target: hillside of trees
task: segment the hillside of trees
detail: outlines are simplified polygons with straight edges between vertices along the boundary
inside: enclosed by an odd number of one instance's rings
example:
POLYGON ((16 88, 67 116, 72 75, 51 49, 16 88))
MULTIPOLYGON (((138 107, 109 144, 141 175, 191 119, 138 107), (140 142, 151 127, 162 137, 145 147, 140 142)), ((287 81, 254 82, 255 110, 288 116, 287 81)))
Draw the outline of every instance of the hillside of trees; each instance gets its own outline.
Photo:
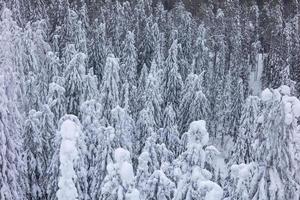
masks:
POLYGON ((184 1, 136 0, 131 1, 61 0, 0 0, 0 185, 0 200, 300 200, 300 84, 300 5, 297 0, 256 1, 223 0, 184 1))

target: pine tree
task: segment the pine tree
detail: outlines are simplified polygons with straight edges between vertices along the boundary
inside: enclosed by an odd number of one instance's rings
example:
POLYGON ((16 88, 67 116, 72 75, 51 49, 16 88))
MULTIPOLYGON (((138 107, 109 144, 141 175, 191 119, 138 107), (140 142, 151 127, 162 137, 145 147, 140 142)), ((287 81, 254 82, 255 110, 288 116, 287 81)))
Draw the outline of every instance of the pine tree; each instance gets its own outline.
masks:
POLYGON ((175 189, 175 183, 174 183, 165 175, 163 171, 159 170, 155 170, 147 182, 146 189, 147 187, 147 194, 146 199, 157 200, 165 200, 172 199, 175 189))
POLYGON ((89 195, 87 192, 87 174, 85 160, 86 145, 85 144, 85 137, 82 132, 81 124, 77 117, 73 115, 64 115, 60 120, 58 126, 59 128, 54 139, 54 147, 55 151, 52 158, 46 174, 47 180, 47 192, 48 196, 47 199, 67 199, 71 198, 76 199, 76 198, 84 200, 89 199, 89 195))
POLYGON ((244 163, 236 165, 236 164, 232 165, 230 168, 230 174, 228 183, 227 188, 228 186, 226 193, 224 194, 225 198, 225 200, 229 199, 236 200, 246 200, 251 199, 251 187, 253 183, 253 178, 255 175, 255 173, 258 169, 257 163, 253 162, 252 163, 244 164, 244 163))
POLYGON ((161 110, 162 98, 160 88, 160 84, 159 86, 160 80, 158 80, 155 68, 156 64, 154 60, 151 65, 151 70, 146 79, 146 83, 144 93, 145 102, 144 107, 147 107, 151 112, 154 117, 155 122, 155 126, 156 128, 161 126, 162 122, 162 114, 161 110))
POLYGON ((120 61, 121 65, 120 74, 121 80, 123 83, 123 85, 126 81, 128 84, 128 96, 129 110, 133 110, 135 105, 136 97, 135 99, 137 88, 137 51, 135 47, 135 40, 134 33, 128 31, 126 35, 125 39, 123 43, 122 56, 120 61))
POLYGON ((149 167, 151 162, 151 160, 150 156, 148 152, 145 151, 141 153, 138 159, 138 163, 136 175, 136 186, 140 192, 141 197, 142 199, 146 197, 147 193, 147 182, 151 174, 151 167, 149 167))
POLYGON ((176 159, 175 163, 176 171, 175 178, 178 179, 177 184, 178 189, 175 194, 174 197, 175 200, 188 199, 220 199, 223 197, 223 191, 221 187, 217 184, 209 180, 212 176, 210 172, 205 169, 204 167, 206 156, 206 152, 203 146, 207 145, 209 138, 206 128, 206 122, 201 120, 199 121, 195 121, 190 124, 189 130, 186 134, 187 139, 187 143, 186 150, 176 159))
POLYGON ((43 186, 43 176, 46 166, 44 158, 43 146, 42 142, 44 138, 42 136, 42 132, 40 126, 40 119, 41 113, 34 110, 29 111, 28 119, 25 122, 25 134, 26 136, 24 140, 24 146, 26 147, 25 152, 26 158, 25 156, 26 166, 26 175, 28 183, 27 184, 28 189, 27 190, 27 199, 40 199, 44 198, 45 193, 43 186))
POLYGON ((97 78, 94 74, 92 69, 89 69, 88 74, 86 75, 84 75, 83 80, 84 84, 83 85, 83 99, 86 100, 99 99, 99 92, 97 87, 98 83, 97 78))
POLYGON ((179 137, 179 133, 176 121, 176 114, 174 110, 173 109, 172 105, 170 105, 165 108, 163 120, 163 127, 159 132, 160 134, 159 139, 160 143, 164 143, 169 150, 176 156, 180 153, 181 149, 181 143, 179 137))
POLYGON ((194 74, 190 74, 186 79, 184 89, 183 88, 182 100, 180 104, 179 110, 181 114, 181 119, 180 117, 181 125, 181 132, 187 131, 187 128, 189 124, 193 121, 203 119, 208 119, 208 117, 209 103, 205 95, 202 90, 203 74, 198 75, 194 74))
POLYGON ((22 50, 20 44, 21 33, 19 28, 13 19, 12 12, 4 6, 1 14, 0 29, 0 42, 1 46, 6 48, 1 48, 0 53, 1 62, 0 67, 1 71, 0 82, 0 92, 1 96, 0 105, 0 144, 1 148, 0 155, 0 171, 1 169, 0 178, 0 198, 10 200, 20 200, 25 198, 24 193, 24 177, 22 177, 24 166, 22 166, 21 154, 22 136, 22 126, 21 117, 19 109, 20 103, 19 97, 21 96, 20 90, 21 86, 19 81, 22 80, 21 71, 21 58, 17 55, 22 55, 22 50))
POLYGON ((98 24, 98 20, 95 20, 94 24, 95 28, 92 29, 92 38, 90 42, 91 43, 89 49, 88 47, 89 53, 89 67, 90 67, 94 70, 94 74, 97 76, 98 80, 98 89, 100 86, 104 70, 104 68, 106 60, 107 49, 106 44, 106 27, 105 23, 102 23, 98 24))
POLYGON ((129 115, 126 110, 118 106, 111 110, 111 124, 114 128, 115 130, 115 138, 114 138, 117 147, 121 147, 128 150, 130 152, 132 152, 132 142, 133 136, 135 132, 135 125, 134 121, 129 115))
POLYGON ((119 85, 120 81, 119 74, 119 59, 115 58, 113 54, 109 54, 106 60, 102 85, 101 88, 101 92, 100 97, 103 108, 102 109, 102 116, 106 118, 108 120, 110 120, 110 111, 119 104, 119 85))
POLYGON ((77 124, 70 120, 64 120, 61 125, 60 132, 62 139, 61 143, 59 156, 60 164, 59 169, 61 174, 59 178, 58 185, 59 188, 56 194, 58 200, 74 199, 78 199, 79 193, 76 187, 76 182, 78 178, 74 169, 75 167, 75 162, 78 157, 78 150, 76 146, 77 141, 79 137, 79 133, 80 129, 77 124))
POLYGON ((182 89, 182 80, 180 75, 178 72, 178 63, 177 59, 178 49, 177 40, 174 40, 169 50, 169 54, 165 62, 166 66, 166 68, 164 74, 162 83, 164 91, 163 92, 164 101, 165 107, 168 103, 172 103, 173 107, 174 105, 175 112, 179 106, 181 89, 182 89))
POLYGON ((65 89, 60 85, 54 82, 53 82, 49 84, 49 90, 47 100, 48 98, 48 103, 49 107, 54 115, 54 120, 55 124, 57 124, 60 118, 65 114, 66 114, 66 99, 64 93, 65 95, 65 89))
POLYGON ((72 59, 65 70, 64 74, 65 80, 65 94, 67 103, 66 107, 67 113, 78 115, 81 102, 83 101, 82 92, 83 94, 83 84, 85 72, 85 59, 86 55, 82 53, 77 53, 72 59))
POLYGON ((300 101, 296 98, 289 96, 289 89, 287 86, 283 86, 276 90, 265 89, 262 93, 263 108, 256 130, 256 140, 254 148, 256 149, 255 160, 258 164, 258 169, 255 173, 254 178, 255 182, 251 186, 251 199, 290 199, 299 198, 298 193, 299 186, 295 179, 294 173, 295 175, 296 166, 295 159, 293 155, 295 151, 295 145, 290 141, 293 141, 296 129, 297 119, 300 113, 297 107, 300 106, 300 101))
POLYGON ((27 189, 27 198, 32 199, 47 199, 46 187, 47 183, 45 180, 43 175, 47 173, 47 168, 51 161, 54 150, 53 143, 53 139, 55 135, 54 116, 47 105, 43 105, 41 111, 31 110, 25 123, 24 148, 24 157, 26 164, 27 189))
POLYGON ((127 150, 120 148, 119 148, 115 150, 114 155, 114 160, 115 160, 114 164, 112 164, 108 165, 107 170, 107 175, 104 180, 103 185, 101 189, 101 199, 105 200, 108 199, 115 200, 119 200, 126 199, 126 195, 127 197, 129 192, 130 193, 135 190, 134 185, 134 175, 133 168, 130 161, 130 154, 127 150))
POLYGON ((97 101, 93 100, 89 100, 84 102, 83 103, 80 108, 80 118, 81 116, 83 134, 85 135, 85 140, 87 151, 85 154, 86 158, 87 170, 87 180, 88 188, 87 190, 91 197, 92 198, 94 198, 92 188, 93 181, 99 177, 95 177, 95 168, 97 164, 97 158, 99 153, 98 151, 101 139, 100 139, 102 132, 103 127, 101 125, 101 106, 97 101))
POLYGON ((103 181, 105 177, 107 174, 107 166, 113 162, 113 155, 114 151, 113 146, 114 132, 114 128, 112 127, 100 127, 97 131, 96 135, 94 136, 96 141, 95 144, 94 150, 93 150, 91 159, 93 159, 93 166, 90 167, 89 173, 89 177, 91 177, 90 183, 90 191, 89 193, 92 199, 97 199, 101 198, 102 192, 101 190, 103 181))
POLYGON ((242 110, 242 115, 240 121, 240 125, 238 135, 232 151, 231 162, 234 163, 238 164, 243 163, 249 163, 254 160, 253 155, 254 157, 255 151, 253 148, 254 139, 255 133, 254 134, 255 129, 255 125, 258 119, 258 117, 260 110, 260 99, 257 97, 253 96, 249 96, 246 100, 242 110))

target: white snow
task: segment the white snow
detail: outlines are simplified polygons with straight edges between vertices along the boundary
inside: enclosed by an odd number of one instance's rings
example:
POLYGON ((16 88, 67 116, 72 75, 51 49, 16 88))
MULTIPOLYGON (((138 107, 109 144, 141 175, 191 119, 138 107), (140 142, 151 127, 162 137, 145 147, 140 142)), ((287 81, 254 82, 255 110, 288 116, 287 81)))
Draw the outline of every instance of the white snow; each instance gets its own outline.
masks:
POLYGON ((121 148, 117 148, 114 153, 114 156, 116 163, 121 164, 126 161, 130 161, 130 152, 125 149, 121 148))
POLYGON ((283 85, 278 88, 278 89, 282 95, 291 95, 291 91, 290 87, 286 86, 287 85, 283 85))
POLYGON ((79 129, 77 125, 72 121, 70 120, 66 120, 66 121, 62 123, 60 132, 63 140, 65 140, 76 141, 79 136, 79 129))
MULTIPOLYGON (((119 169, 119 173, 123 184, 126 185, 130 185, 134 180, 134 174, 132 165, 130 163, 130 153, 128 150, 121 148, 117 148, 114 153, 114 157, 116 162, 115 166, 119 169)), ((110 170, 109 167, 108 170, 110 170)))
POLYGON ((121 165, 121 166, 119 171, 121 179, 122 179, 122 183, 125 185, 129 185, 129 184, 133 183, 134 179, 134 174, 132 165, 126 161, 121 165))
POLYGON ((140 193, 137 189, 133 189, 133 190, 126 194, 125 200, 140 200, 140 193))
POLYGON ((200 142, 203 146, 207 144, 209 140, 209 135, 206 129, 206 122, 203 120, 198 120, 200 121, 195 121, 190 124, 189 131, 187 131, 191 134, 189 139, 191 143, 196 142, 192 140, 196 140, 197 137, 200 137, 200 142))
POLYGON ((205 200, 221 200, 223 196, 223 189, 217 184, 211 181, 207 180, 208 181, 201 181, 199 182, 200 190, 204 190, 208 191, 205 196, 205 200))
POLYGON ((266 89, 262 91, 261 96, 262 101, 268 101, 272 99, 273 98, 273 94, 267 87, 266 89))
POLYGON ((285 119, 285 123, 288 125, 292 123, 294 119, 300 116, 300 100, 295 97, 287 96, 283 96, 282 99, 284 105, 285 119))
POLYGON ((300 117, 300 102, 297 98, 297 101, 293 103, 295 104, 292 105, 292 109, 294 113, 295 117, 300 117))
POLYGON ((247 164, 242 163, 242 164, 235 165, 235 164, 231 166, 231 176, 233 176, 233 177, 242 179, 242 180, 250 176, 251 172, 251 170, 255 167, 255 163, 251 163, 247 164))

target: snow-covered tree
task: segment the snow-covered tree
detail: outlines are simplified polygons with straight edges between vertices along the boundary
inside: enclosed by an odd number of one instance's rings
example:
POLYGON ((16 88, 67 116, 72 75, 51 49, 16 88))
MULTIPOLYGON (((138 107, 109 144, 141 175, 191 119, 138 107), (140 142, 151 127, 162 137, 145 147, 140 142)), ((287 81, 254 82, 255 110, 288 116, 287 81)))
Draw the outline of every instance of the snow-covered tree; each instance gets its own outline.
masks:
POLYGON ((176 159, 175 164, 176 170, 175 177, 177 180, 177 190, 174 196, 174 200, 193 199, 202 199, 209 200, 211 199, 218 200, 222 199, 223 195, 223 191, 221 187, 217 184, 211 181, 212 174, 204 168, 204 166, 206 159, 206 152, 204 147, 208 144, 209 136, 206 129, 206 125, 205 121, 199 120, 201 121, 195 121, 190 124, 189 130, 186 134, 187 140, 186 150, 176 159))
POLYGON ((257 163, 253 162, 246 164, 242 163, 237 165, 235 164, 230 167, 230 171, 229 182, 226 189, 227 190, 224 196, 226 200, 228 199, 237 200, 246 200, 251 199, 251 187, 255 179, 252 178, 255 176, 255 173, 258 169, 257 163))
POLYGON ((80 122, 76 116, 72 115, 65 115, 60 119, 59 124, 59 130, 56 134, 54 141, 55 152, 54 153, 47 171, 47 194, 49 195, 47 199, 80 199, 84 200, 89 199, 89 195, 87 192, 87 175, 85 161, 85 151, 86 153, 85 137, 82 132, 82 128, 80 122))
POLYGON ((140 192, 141 198, 145 198, 147 191, 147 182, 151 174, 151 170, 149 166, 151 162, 150 154, 147 152, 145 151, 141 153, 138 159, 138 165, 136 175, 136 186, 137 188, 140 192))
POLYGON ((180 153, 181 149, 181 145, 179 137, 179 132, 177 127, 176 118, 176 114, 174 110, 173 109, 172 105, 168 105, 165 109, 163 119, 163 128, 159 130, 159 135, 160 133, 159 139, 160 143, 164 143, 169 150, 176 156, 180 153))
POLYGON ((239 130, 236 141, 233 148, 230 159, 232 163, 238 164, 243 163, 249 163, 254 160, 255 149, 253 149, 253 145, 255 140, 255 130, 256 124, 260 110, 260 100, 258 97, 254 96, 249 96, 246 100, 242 110, 242 115, 240 121, 240 125, 239 130))
POLYGON ((208 119, 209 105, 209 104, 208 100, 202 90, 202 88, 203 74, 198 75, 194 74, 189 74, 186 80, 182 96, 182 100, 179 108, 181 116, 180 120, 181 122, 181 130, 182 132, 187 131, 188 125, 193 121, 201 119, 208 119))
MULTIPOLYGON (((107 49, 106 48, 106 28, 105 23, 102 23, 98 24, 98 20, 96 20, 94 24, 95 24, 95 29, 92 29, 92 37, 91 41, 90 48, 87 49, 91 52, 89 52, 89 67, 90 67, 94 70, 94 74, 97 76, 98 80, 98 84, 100 84, 102 79, 105 64, 106 60, 107 49)), ((101 85, 98 85, 98 89, 99 87, 101 85)))
POLYGON ((57 124, 59 120, 66 112, 66 99, 64 93, 65 95, 65 89, 60 85, 54 82, 53 82, 49 84, 49 90, 47 100, 48 98, 48 103, 49 107, 54 115, 54 122, 57 124))
POLYGON ((147 137, 150 136, 150 135, 154 128, 155 123, 154 118, 152 114, 149 109, 144 109, 139 112, 138 118, 136 122, 136 131, 134 135, 134 150, 136 155, 139 155, 145 144, 147 137))
POLYGON ((258 164, 258 169, 255 173, 255 182, 251 187, 252 192, 250 198, 259 200, 264 199, 295 199, 299 198, 299 185, 295 179, 296 168, 296 164, 294 155, 295 151, 295 145, 293 144, 295 133, 297 126, 297 119, 300 115, 300 102, 297 98, 290 96, 290 88, 286 86, 282 86, 275 90, 265 89, 261 95, 263 108, 259 118, 256 130, 256 139, 254 147, 255 151, 255 160, 258 164))
POLYGON ((104 180, 103 183, 101 190, 101 199, 106 200, 108 199, 113 200, 120 200, 127 199, 126 197, 130 196, 132 195, 128 195, 133 192, 137 192, 135 188, 134 187, 134 173, 133 168, 131 164, 130 157, 130 153, 126 150, 122 148, 119 148, 115 150, 114 155, 114 160, 115 162, 108 165, 107 168, 107 175, 104 180))
POLYGON ((58 200, 77 199, 79 197, 75 182, 76 182, 78 178, 76 174, 74 169, 75 167, 75 163, 79 156, 77 145, 77 141, 79 137, 80 128, 77 124, 70 120, 65 120, 67 121, 62 122, 60 130, 61 137, 62 137, 59 155, 60 166, 59 167, 60 171, 60 175, 58 183, 59 188, 56 194, 58 200))
POLYGON ((161 95, 160 88, 160 82, 159 78, 156 73, 155 66, 156 64, 154 60, 151 65, 151 70, 146 79, 146 83, 145 87, 144 96, 145 105, 144 106, 148 108, 151 111, 154 118, 156 127, 160 127, 162 124, 162 118, 161 105, 163 100, 161 95))
POLYGON ((108 120, 110 120, 110 113, 112 109, 118 105, 119 105, 119 87, 120 82, 119 73, 119 59, 115 58, 113 54, 109 54, 107 57, 105 66, 104 71, 103 79, 101 89, 100 100, 103 108, 102 111, 103 112, 102 116, 106 118, 108 120))
POLYGON ((115 136, 113 127, 100 127, 96 136, 96 141, 94 149, 92 153, 93 153, 93 164, 89 171, 89 177, 92 177, 89 193, 92 199, 101 199, 102 191, 102 187, 103 181, 107 174, 107 169, 108 165, 112 163, 114 158, 114 156, 113 141, 115 136))
POLYGON ((25 149, 26 175, 28 181, 27 184, 28 189, 27 190, 27 198, 32 199, 38 199, 45 198, 45 193, 43 185, 43 175, 47 166, 46 159, 44 159, 43 142, 42 131, 40 127, 40 121, 41 113, 34 110, 29 111, 28 119, 25 122, 25 135, 24 143, 25 149))
POLYGON ((177 40, 174 40, 169 50, 169 53, 167 58, 165 62, 165 66, 166 65, 164 74, 162 82, 163 92, 163 96, 165 105, 169 104, 167 103, 172 103, 173 107, 174 106, 175 110, 179 107, 179 103, 181 98, 181 91, 183 83, 180 75, 178 72, 178 62, 177 58, 178 52, 178 47, 177 40))
POLYGON ((83 99, 85 100, 98 99, 99 93, 97 86, 98 84, 97 78, 94 74, 92 69, 89 69, 88 74, 83 77, 83 83, 84 81, 83 88, 83 99))
POLYGON ((82 53, 77 53, 71 60, 64 72, 65 82, 65 93, 67 104, 66 108, 67 112, 67 113, 72 114, 78 115, 80 107, 80 105, 83 100, 82 94, 83 92, 83 84, 85 72, 85 61, 86 55, 82 53))
POLYGON ((0 198, 10 200, 20 200, 25 198, 25 192, 22 187, 25 181, 22 177, 23 169, 21 157, 22 133, 22 118, 19 111, 20 105, 20 100, 19 102, 21 84, 20 81, 23 80, 20 72, 22 71, 20 54, 22 54, 22 50, 20 44, 20 40, 21 36, 20 29, 17 24, 13 19, 12 12, 4 6, 1 13, 0 30, 0 44, 2 48, 0 48, 0 93, 1 97, 0 104, 0 144, 1 148, 0 153, 0 198))
POLYGON ((175 189, 175 183, 174 183, 165 175, 163 171, 159 170, 155 170, 151 176, 150 176, 146 186, 147 190, 147 194, 146 199, 157 200, 165 200, 172 199, 175 189))
POLYGON ((133 120, 125 110, 118 106, 111 110, 111 124, 114 128, 115 130, 115 136, 114 140, 115 146, 121 147, 128 150, 130 152, 132 152, 132 142, 135 129, 135 124, 133 120))
POLYGON ((137 54, 135 44, 135 40, 134 33, 128 31, 126 35, 126 37, 123 43, 122 55, 121 60, 121 68, 120 72, 122 75, 122 79, 124 79, 128 81, 130 88, 131 88, 136 85, 137 75, 137 54))

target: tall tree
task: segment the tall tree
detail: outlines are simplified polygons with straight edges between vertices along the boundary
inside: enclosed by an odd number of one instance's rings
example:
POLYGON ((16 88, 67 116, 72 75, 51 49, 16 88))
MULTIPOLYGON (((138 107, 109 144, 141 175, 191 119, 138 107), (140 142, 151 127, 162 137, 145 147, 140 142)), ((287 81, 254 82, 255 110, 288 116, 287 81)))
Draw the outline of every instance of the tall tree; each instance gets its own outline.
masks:
POLYGON ((177 59, 178 51, 178 47, 177 40, 174 40, 169 50, 169 53, 167 58, 165 62, 166 67, 164 73, 162 87, 163 85, 163 94, 165 107, 168 103, 173 103, 171 104, 175 107, 174 108, 176 112, 178 107, 179 107, 179 103, 181 98, 180 94, 181 94, 182 85, 182 80, 180 75, 178 72, 178 63, 177 59))
POLYGON ((109 54, 107 57, 105 66, 103 79, 101 89, 100 100, 103 107, 102 110, 102 116, 106 118, 108 120, 110 120, 110 113, 112 109, 118 105, 119 105, 119 91, 120 85, 119 87, 120 82, 119 71, 119 59, 115 58, 113 54, 109 54))
POLYGON ((251 199, 292 199, 299 198, 298 193, 299 186, 295 179, 295 175, 296 165, 294 156, 295 148, 293 142, 296 130, 297 118, 300 114, 297 107, 300 106, 300 101, 296 98, 289 96, 289 88, 285 86, 280 88, 277 90, 273 90, 265 89, 262 93, 263 109, 256 130, 256 144, 254 147, 256 150, 255 159, 258 163, 258 169, 255 173, 254 178, 255 182, 251 188, 251 199))
POLYGON ((77 53, 73 57, 65 70, 64 74, 65 80, 65 94, 67 103, 66 107, 67 113, 78 115, 80 107, 80 105, 83 100, 82 94, 83 92, 83 84, 85 72, 85 61, 86 55, 82 53, 77 53))
POLYGON ((21 139, 22 131, 22 126, 21 117, 19 109, 20 105, 20 99, 17 98, 21 96, 20 90, 21 88, 20 81, 22 80, 21 71, 21 61, 22 49, 20 45, 21 31, 17 24, 13 19, 12 12, 4 6, 1 13, 0 30, 0 42, 1 46, 6 48, 1 48, 0 53, 1 62, 0 67, 1 74, 0 79, 0 92, 1 96, 0 105, 0 142, 1 146, 0 155, 0 163, 1 161, 0 170, 1 170, 0 177, 0 198, 10 200, 20 200, 25 198, 23 185, 25 180, 22 177, 22 166, 21 153, 22 137, 21 139))

